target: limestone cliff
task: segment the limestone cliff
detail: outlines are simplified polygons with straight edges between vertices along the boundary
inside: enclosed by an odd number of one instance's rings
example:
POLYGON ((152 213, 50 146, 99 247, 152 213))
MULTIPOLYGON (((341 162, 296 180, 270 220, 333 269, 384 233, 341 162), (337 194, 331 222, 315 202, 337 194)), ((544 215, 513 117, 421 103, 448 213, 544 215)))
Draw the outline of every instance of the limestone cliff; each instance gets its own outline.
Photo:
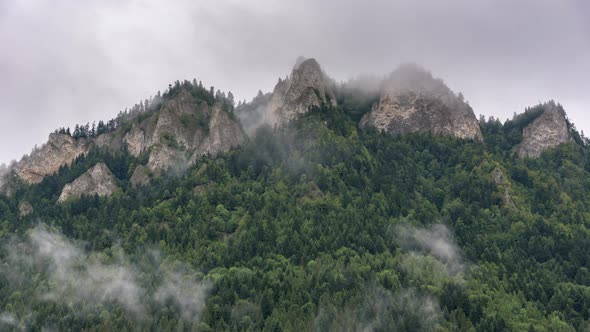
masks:
POLYGON ((208 154, 213 155, 236 147, 242 144, 244 140, 244 135, 238 122, 227 112, 223 111, 219 105, 215 105, 211 111, 208 128, 208 132, 194 152, 194 158, 203 155, 208 154))
POLYGON ((336 100, 333 92, 330 88, 329 80, 322 70, 318 62, 314 58, 306 59, 300 58, 293 69, 290 77, 284 80, 280 80, 274 89, 265 117, 265 122, 274 125, 282 125, 293 119, 297 116, 306 112, 313 106, 320 106, 323 104, 336 105, 336 100))
POLYGON ((457 95, 444 84, 442 80, 436 79, 427 71, 417 65, 407 64, 399 67, 384 83, 384 87, 379 102, 375 104, 370 112, 364 115, 359 124, 360 128, 373 128, 391 134, 404 134, 418 132, 452 136, 479 141, 483 140, 478 122, 472 109, 463 99, 462 95, 457 95))
POLYGON ((40 148, 35 150, 28 156, 23 157, 14 167, 13 170, 20 179, 27 184, 32 184, 41 182, 45 176, 52 174, 58 171, 60 167, 71 164, 74 159, 88 151, 89 144, 87 139, 75 139, 68 135, 63 134, 51 133, 48 142, 40 148))
POLYGON ((131 182, 132 187, 137 187, 142 186, 148 184, 150 180, 149 171, 146 166, 142 165, 138 165, 135 169, 130 179, 130 184, 131 182))
POLYGON ((57 202, 62 202, 70 198, 78 198, 85 195, 111 196, 118 188, 115 177, 105 163, 100 162, 72 182, 65 185, 57 202))
POLYGON ((523 139, 521 143, 518 147, 518 155, 523 158, 534 158, 538 157, 546 150, 571 141, 572 139, 568 126, 565 112, 561 106, 552 101, 539 106, 543 108, 542 114, 538 116, 535 120, 523 129, 523 139))
POLYGON ((152 137, 147 137, 144 141, 146 146, 151 148, 148 164, 148 168, 152 171, 166 170, 172 168, 185 167, 199 157, 208 154, 214 155, 238 146, 242 144, 244 140, 243 130, 229 108, 231 106, 216 102, 211 105, 203 101, 199 101, 183 88, 176 96, 171 99, 163 106, 156 123, 154 132, 152 137))

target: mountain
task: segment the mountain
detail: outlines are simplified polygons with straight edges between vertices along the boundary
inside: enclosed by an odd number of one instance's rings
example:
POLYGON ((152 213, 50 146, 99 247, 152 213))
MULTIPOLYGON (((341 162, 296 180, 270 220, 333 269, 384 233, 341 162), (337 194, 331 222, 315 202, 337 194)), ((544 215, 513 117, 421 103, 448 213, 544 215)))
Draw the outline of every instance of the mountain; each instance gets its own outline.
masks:
MULTIPOLYGON (((192 164, 199 158, 205 155, 214 155, 236 147, 243 143, 245 136, 241 126, 233 112, 233 107, 224 96, 216 96, 196 84, 185 81, 182 85, 178 82, 165 96, 154 101, 151 109, 125 118, 118 119, 119 125, 113 124, 110 130, 96 134, 69 134, 64 131, 50 134, 48 142, 24 157, 12 167, 12 171, 4 175, 3 185, 11 175, 25 184, 33 184, 41 182, 46 176, 56 173, 63 167, 69 166, 77 158, 87 154, 93 149, 99 148, 115 151, 127 151, 136 158, 143 154, 148 155, 147 169, 151 172, 159 172, 174 169, 183 169, 192 164)), ((14 184, 0 186, 5 195, 14 192, 14 184)), ((139 166, 137 178, 146 169, 139 166)))
POLYGON ((245 103, 237 108, 238 115, 247 132, 252 134, 255 129, 263 124, 280 127, 299 116, 306 113, 313 107, 330 106, 337 106, 331 79, 324 73, 316 59, 299 57, 296 62, 290 75, 284 80, 280 78, 272 93, 267 95, 261 93, 249 103, 245 103))
POLYGON ((328 78, 314 59, 302 59, 272 93, 260 93, 250 102, 234 105, 232 94, 205 87, 199 81, 174 82, 165 91, 96 126, 87 125, 57 129, 47 143, 7 169, 0 166, 0 330, 183 331, 589 331, 590 327, 590 144, 567 119, 564 108, 553 101, 537 105, 504 122, 492 117, 474 122, 473 110, 460 97, 421 67, 404 65, 384 79, 365 77, 337 83, 328 78))
POLYGON ((305 113, 312 107, 319 107, 324 104, 334 106, 336 103, 334 95, 329 86, 329 80, 322 70, 318 62, 312 58, 309 59, 299 58, 292 71, 291 76, 286 79, 281 81, 275 86, 270 102, 269 108, 266 117, 266 121, 272 125, 283 125, 294 118, 298 115, 305 113))
POLYGON ((77 139, 65 134, 52 133, 49 136, 48 142, 39 149, 33 151, 30 155, 23 158, 14 166, 14 171, 18 177, 27 184, 32 184, 41 182, 46 175, 52 174, 58 171, 60 167, 71 164, 74 159, 87 152, 91 144, 87 139, 77 139))
POLYGON ((417 132, 430 133, 437 135, 446 135, 479 141, 483 140, 477 120, 471 108, 463 99, 462 95, 457 95, 452 91, 439 79, 435 79, 429 72, 414 64, 405 64, 396 69, 385 82, 379 102, 374 105, 372 110, 363 117, 360 123, 360 128, 372 128, 392 134, 404 134, 417 132))
POLYGON ((87 195, 92 196, 96 195, 102 197, 109 196, 119 189, 114 176, 106 164, 102 162, 97 164, 90 169, 71 183, 65 185, 59 197, 58 202, 63 202, 68 199, 79 198, 83 195, 87 195))
POLYGON ((571 135, 565 112, 561 106, 556 104, 553 100, 540 106, 542 112, 537 118, 523 129, 523 140, 518 149, 518 153, 520 157, 525 157, 534 158, 538 157, 546 150, 568 142, 573 139, 571 135))

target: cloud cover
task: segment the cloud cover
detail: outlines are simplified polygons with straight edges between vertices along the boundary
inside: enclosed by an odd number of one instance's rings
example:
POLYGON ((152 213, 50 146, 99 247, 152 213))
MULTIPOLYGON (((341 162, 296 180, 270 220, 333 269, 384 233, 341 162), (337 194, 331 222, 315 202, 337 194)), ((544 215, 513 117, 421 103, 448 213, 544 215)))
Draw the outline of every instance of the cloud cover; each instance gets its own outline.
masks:
MULTIPOLYGON (((159 308, 172 307, 182 319, 189 322, 198 323, 210 288, 210 283, 197 279, 201 275, 185 263, 167 260, 157 251, 146 251, 139 262, 131 263, 120 248, 111 248, 112 257, 101 253, 85 251, 83 243, 68 239, 60 233, 42 224, 28 231, 26 238, 14 238, 2 246, 3 258, 0 262, 0 277, 16 290, 36 289, 35 301, 56 303, 76 306, 80 312, 97 311, 110 305, 114 305, 123 309, 129 316, 145 324, 150 322, 150 312, 159 308), (28 285, 32 282, 38 284, 28 285)), ((26 321, 34 318, 34 311, 27 313, 19 312, 20 322, 15 313, 7 312, 0 314, 0 323, 7 325, 26 325, 26 321)))
POLYGON ((360 74, 387 74, 401 62, 412 61, 422 64, 444 79, 453 90, 462 92, 478 114, 508 117, 530 105, 552 98, 562 103, 579 128, 589 130, 590 122, 583 116, 590 102, 590 84, 586 76, 590 69, 590 25, 586 18, 590 10, 590 5, 584 0, 527 0, 515 2, 507 0, 395 1, 284 1, 260 0, 251 1, 223 0, 214 2, 180 0, 173 3, 153 0, 113 0, 65 1, 0 1, 0 41, 6 51, 0 53, 0 131, 2 135, 0 161, 7 162, 30 151, 35 144, 41 145, 51 131, 58 127, 112 118, 122 109, 163 89, 173 80, 197 77, 205 84, 232 91, 240 99, 251 99, 258 90, 271 91, 278 77, 287 75, 297 55, 315 56, 332 77, 341 80, 360 74))

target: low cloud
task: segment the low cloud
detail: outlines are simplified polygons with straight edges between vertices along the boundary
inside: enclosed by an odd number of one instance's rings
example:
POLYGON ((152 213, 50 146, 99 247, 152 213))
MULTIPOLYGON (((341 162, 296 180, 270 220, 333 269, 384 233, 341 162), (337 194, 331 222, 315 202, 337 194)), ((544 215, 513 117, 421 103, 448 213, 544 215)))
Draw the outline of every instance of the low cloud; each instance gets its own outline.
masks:
POLYGON ((462 257, 461 251, 455 241, 451 231, 445 225, 439 224, 435 224, 427 228, 419 228, 408 226, 398 226, 395 230, 395 240, 402 250, 416 253, 429 255, 435 258, 442 263, 446 265, 449 273, 453 275, 464 272, 465 268, 462 257))
POLYGON ((9 312, 4 312, 0 313, 0 327, 4 326, 5 327, 14 327, 18 326, 18 321, 15 315, 9 312))
POLYGON ((366 332, 387 330, 398 331, 414 330, 419 331, 434 331, 442 316, 442 312, 437 299, 433 296, 419 292, 412 288, 408 289, 403 289, 394 293, 379 286, 370 286, 365 292, 363 299, 341 309, 333 305, 324 305, 320 307, 319 313, 314 320, 313 329, 317 331, 361 331, 366 332))
MULTIPOLYGON (((163 259, 157 251, 147 252, 140 260, 148 260, 150 264, 131 263, 120 248, 110 248, 107 254, 86 251, 82 242, 71 240, 44 225, 40 225, 30 230, 25 238, 11 240, 3 248, 5 254, 0 270, 0 276, 4 277, 15 291, 31 289, 30 276, 39 275, 46 280, 43 287, 37 287, 36 301, 75 305, 86 310, 101 310, 110 305, 122 308, 131 318, 146 321, 151 310, 166 306, 174 308, 181 319, 192 322, 198 322, 210 287, 208 283, 198 280, 200 274, 184 263, 163 259)), ((15 315, 4 317, 8 323, 15 315)))

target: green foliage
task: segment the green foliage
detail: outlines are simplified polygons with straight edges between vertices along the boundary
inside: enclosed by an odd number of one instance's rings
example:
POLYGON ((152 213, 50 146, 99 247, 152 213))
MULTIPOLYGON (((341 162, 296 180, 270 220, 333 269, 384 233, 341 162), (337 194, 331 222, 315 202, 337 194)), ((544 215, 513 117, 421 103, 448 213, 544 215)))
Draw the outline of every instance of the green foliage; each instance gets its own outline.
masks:
MULTIPOLYGON (((170 307, 153 308, 154 330, 185 330, 286 331, 366 329, 382 330, 549 331, 583 330, 590 325, 590 213, 590 150, 571 143, 548 152, 538 159, 525 161, 513 158, 510 151, 520 138, 515 133, 535 117, 533 113, 504 124, 494 121, 482 123, 486 144, 428 135, 389 136, 370 131, 357 131, 357 120, 364 113, 354 105, 369 104, 369 98, 333 109, 316 108, 280 131, 263 126, 240 148, 214 158, 203 158, 181 176, 157 176, 147 188, 133 189, 127 183, 135 165, 146 162, 126 154, 95 150, 36 185, 21 189, 11 198, 0 197, 0 235, 3 239, 25 232, 41 220, 73 239, 83 240, 87 249, 107 255, 120 246, 132 261, 141 261, 146 248, 153 247, 200 270, 212 286, 199 322, 189 322, 170 307), (86 197, 67 204, 55 204, 62 188, 98 161, 105 161, 118 179, 124 191, 111 198, 86 197), (453 232, 460 256, 457 267, 432 253, 402 244, 399 239, 401 225, 427 229, 432 224, 444 224, 453 232), (508 180, 514 207, 504 206, 490 172, 499 164, 508 180), (19 201, 28 200, 36 210, 29 217, 17 218, 19 201)), ((79 310, 57 301, 44 301, 37 296, 49 282, 40 274, 26 288, 7 282, 5 274, 0 281, 0 304, 34 331, 50 325, 59 330, 134 330, 145 328, 113 302, 97 312, 79 310)), ((210 93, 198 87, 190 93, 210 93)))

